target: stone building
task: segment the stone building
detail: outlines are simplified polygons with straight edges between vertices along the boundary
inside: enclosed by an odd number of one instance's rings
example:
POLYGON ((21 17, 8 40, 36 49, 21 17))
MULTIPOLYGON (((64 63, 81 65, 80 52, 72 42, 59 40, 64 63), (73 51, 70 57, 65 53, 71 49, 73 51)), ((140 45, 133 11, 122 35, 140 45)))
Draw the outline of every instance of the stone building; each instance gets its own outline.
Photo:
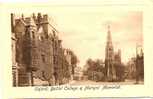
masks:
POLYGON ((125 67, 122 62, 121 57, 121 51, 119 48, 118 52, 115 53, 114 58, 114 65, 116 73, 116 80, 119 81, 124 81, 125 77, 125 67))
POLYGON ((121 51, 122 50, 118 49, 118 53, 117 51, 114 55, 114 63, 117 64, 121 64, 121 51))
POLYGON ((17 18, 14 14, 11 14, 11 19, 12 39, 12 43, 13 73, 13 80, 14 86, 23 86, 44 85, 57 85, 62 84, 63 74, 66 70, 63 66, 70 68, 67 66, 72 66, 66 64, 66 60, 64 54, 63 48, 61 42, 63 42, 59 39, 58 34, 59 33, 52 24, 50 24, 49 20, 48 15, 41 15, 41 13, 38 13, 38 15, 33 14, 33 15, 29 17, 25 17, 25 19, 23 15, 22 16, 17 18), (62 65, 65 64, 67 65, 62 65))
POLYGON ((18 69, 13 68, 17 71, 17 74, 14 74, 18 76, 14 77, 15 78, 19 79, 18 80, 17 83, 14 79, 14 82, 16 82, 16 85, 21 86, 32 85, 33 80, 31 79, 32 71, 30 71, 31 66, 32 66, 30 61, 29 60, 30 58, 29 57, 31 53, 28 49, 32 48, 31 47, 30 43, 31 39, 32 38, 26 38, 31 35, 29 30, 31 29, 28 29, 32 27, 32 24, 27 23, 21 19, 15 19, 15 18, 14 14, 11 14, 11 22, 12 34, 16 40, 15 45, 12 41, 12 46, 13 44, 15 48, 15 50, 12 50, 15 57, 13 57, 16 63, 17 63, 18 69), (29 42, 25 42, 26 39, 29 39, 29 42), (28 33, 25 33, 26 32, 28 33), (28 50, 25 50, 26 49, 28 50))
POLYGON ((74 79, 77 80, 83 80, 83 73, 82 68, 78 66, 78 67, 75 68, 74 79))
POLYGON ((139 81, 143 81, 144 79, 144 54, 142 46, 137 46, 136 51, 136 83, 139 83, 139 81))
POLYGON ((127 65, 128 65, 126 69, 127 75, 126 79, 129 79, 136 80, 136 83, 139 83, 139 81, 143 82, 144 78, 144 55, 143 50, 141 46, 139 46, 139 49, 137 46, 136 51, 136 57, 132 57, 129 61, 127 65))

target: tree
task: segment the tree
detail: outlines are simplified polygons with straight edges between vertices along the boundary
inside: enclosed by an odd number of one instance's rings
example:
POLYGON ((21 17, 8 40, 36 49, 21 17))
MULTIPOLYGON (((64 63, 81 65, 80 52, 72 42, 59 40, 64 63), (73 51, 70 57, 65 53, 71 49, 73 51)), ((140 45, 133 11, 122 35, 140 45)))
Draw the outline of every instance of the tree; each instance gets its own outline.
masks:
POLYGON ((126 78, 124 78, 125 74, 124 75, 125 71, 125 67, 122 63, 118 64, 120 63, 113 64, 116 66, 114 66, 116 70, 116 75, 118 79, 118 81, 122 81, 126 78))
POLYGON ((88 64, 88 70, 87 68, 88 72, 90 69, 91 71, 95 69, 94 68, 95 62, 91 59, 89 58, 86 62, 87 66, 88 64))
POLYGON ((103 61, 99 59, 95 60, 93 60, 89 58, 86 62, 86 65, 89 67, 87 69, 88 79, 92 80, 101 81, 103 80, 104 76, 104 72, 103 61))

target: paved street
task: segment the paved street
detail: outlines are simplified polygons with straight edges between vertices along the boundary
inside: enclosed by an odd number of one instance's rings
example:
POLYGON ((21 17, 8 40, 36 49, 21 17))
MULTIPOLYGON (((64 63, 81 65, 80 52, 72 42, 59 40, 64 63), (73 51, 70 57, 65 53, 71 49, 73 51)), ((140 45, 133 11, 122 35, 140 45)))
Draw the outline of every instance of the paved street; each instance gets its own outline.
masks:
MULTIPOLYGON (((109 84, 113 84, 126 85, 132 85, 136 82, 134 81, 130 81, 128 80, 124 82, 97 82, 89 80, 82 80, 78 81, 74 80, 72 81, 68 84, 73 85, 99 85, 106 84, 104 85, 109 84)), ((143 82, 141 82, 138 84, 143 84, 143 82)))

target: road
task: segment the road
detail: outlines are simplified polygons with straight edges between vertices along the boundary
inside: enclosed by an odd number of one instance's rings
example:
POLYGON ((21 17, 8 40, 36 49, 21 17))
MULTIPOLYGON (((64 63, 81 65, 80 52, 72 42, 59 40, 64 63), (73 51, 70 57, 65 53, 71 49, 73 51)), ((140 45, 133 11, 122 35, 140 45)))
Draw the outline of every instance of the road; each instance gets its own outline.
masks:
MULTIPOLYGON (((105 84, 112 85, 116 84, 119 85, 131 85, 135 84, 135 81, 131 81, 119 82, 97 82, 89 80, 82 80, 78 81, 74 80, 72 81, 70 81, 69 85, 107 85, 105 84)), ((141 84, 143 84, 143 82, 138 83, 141 84)))

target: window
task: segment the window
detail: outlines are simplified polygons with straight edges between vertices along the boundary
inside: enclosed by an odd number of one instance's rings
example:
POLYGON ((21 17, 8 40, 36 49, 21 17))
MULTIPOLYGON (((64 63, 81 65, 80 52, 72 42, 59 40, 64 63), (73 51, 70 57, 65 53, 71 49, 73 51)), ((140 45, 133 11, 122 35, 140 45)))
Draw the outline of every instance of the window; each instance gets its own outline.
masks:
POLYGON ((32 37, 34 40, 35 36, 35 35, 33 31, 32 32, 32 37))
POLYGON ((56 56, 54 56, 53 59, 53 64, 56 64, 56 56))
POLYGON ((43 63, 44 61, 45 63, 45 55, 41 55, 43 63))

